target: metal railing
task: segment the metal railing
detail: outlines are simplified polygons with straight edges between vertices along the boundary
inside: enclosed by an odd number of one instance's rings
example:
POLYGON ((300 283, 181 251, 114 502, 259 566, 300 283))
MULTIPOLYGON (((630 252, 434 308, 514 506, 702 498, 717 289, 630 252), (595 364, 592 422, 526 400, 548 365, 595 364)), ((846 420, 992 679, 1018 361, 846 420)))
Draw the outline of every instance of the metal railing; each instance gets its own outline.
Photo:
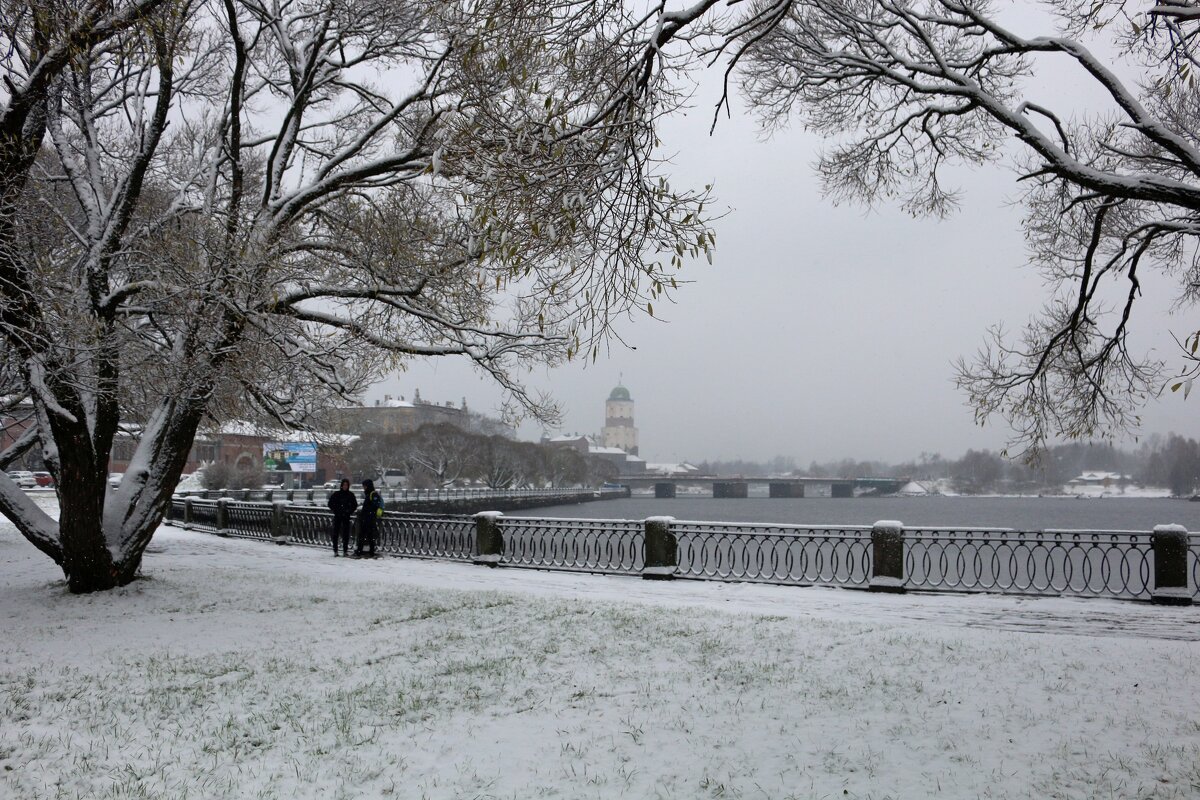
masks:
MULTIPOLYGON (((507 516, 501 514, 451 515, 386 512, 378 523, 377 550, 385 554, 479 562, 503 566, 722 581, 740 581, 790 585, 828 585, 874 589, 1062 595, 1185 602, 1200 595, 1200 534, 1181 531, 1020 531, 1005 529, 914 527, 882 522, 872 526, 815 526, 678 521, 666 517, 643 520, 566 519, 507 516)), ((190 528, 329 548, 332 513, 309 506, 175 498, 170 517, 190 528)))
POLYGON ((380 552, 402 556, 459 560, 470 560, 474 552, 476 526, 473 517, 460 515, 452 516, 388 512, 377 522, 377 545, 380 552))
POLYGON ((848 586, 866 586, 869 580, 871 565, 871 528, 867 526, 840 527, 679 521, 671 523, 671 531, 676 537, 679 549, 678 568, 681 577, 725 581, 744 581, 796 585, 825 584, 848 586))
POLYGON ((1148 532, 1053 530, 1027 532, 1010 530, 905 529, 905 563, 906 585, 912 588, 1035 594, 1149 598, 1153 587, 1152 533, 1148 532))
POLYGON ((641 574, 644 564, 644 524, 640 521, 620 520, 521 518, 503 516, 499 524, 503 545, 501 564, 505 565, 607 573, 641 574))

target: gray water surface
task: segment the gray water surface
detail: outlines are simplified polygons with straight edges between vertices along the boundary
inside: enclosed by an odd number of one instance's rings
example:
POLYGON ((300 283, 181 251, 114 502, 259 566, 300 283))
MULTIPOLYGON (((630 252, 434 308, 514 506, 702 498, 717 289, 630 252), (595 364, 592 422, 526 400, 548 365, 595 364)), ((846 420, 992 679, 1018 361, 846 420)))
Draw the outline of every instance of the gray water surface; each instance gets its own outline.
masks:
POLYGON ((546 507, 513 513, 509 516, 622 519, 638 519, 664 515, 683 520, 780 523, 810 525, 870 525, 878 520, 897 520, 908 526, 965 527, 999 527, 1030 531, 1052 529, 1117 530, 1151 530, 1156 524, 1182 524, 1190 531, 1200 531, 1200 502, 1168 498, 952 497, 929 497, 750 499, 717 499, 702 497, 659 499, 644 497, 599 501, 576 505, 546 507))

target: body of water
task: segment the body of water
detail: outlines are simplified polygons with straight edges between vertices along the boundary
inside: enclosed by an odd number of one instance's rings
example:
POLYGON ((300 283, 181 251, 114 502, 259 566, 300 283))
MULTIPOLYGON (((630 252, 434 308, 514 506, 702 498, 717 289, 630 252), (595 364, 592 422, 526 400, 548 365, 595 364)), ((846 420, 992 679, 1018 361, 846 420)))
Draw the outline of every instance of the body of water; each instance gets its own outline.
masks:
POLYGON ((638 497, 512 512, 510 516, 622 519, 642 519, 652 516, 672 516, 680 520, 778 523, 808 525, 869 525, 879 520, 897 520, 909 526, 958 527, 996 527, 1030 531, 1052 529, 1113 530, 1151 530, 1156 524, 1182 524, 1190 531, 1200 531, 1200 502, 1161 498, 966 497, 929 497, 750 499, 717 499, 702 497, 663 499, 638 497))

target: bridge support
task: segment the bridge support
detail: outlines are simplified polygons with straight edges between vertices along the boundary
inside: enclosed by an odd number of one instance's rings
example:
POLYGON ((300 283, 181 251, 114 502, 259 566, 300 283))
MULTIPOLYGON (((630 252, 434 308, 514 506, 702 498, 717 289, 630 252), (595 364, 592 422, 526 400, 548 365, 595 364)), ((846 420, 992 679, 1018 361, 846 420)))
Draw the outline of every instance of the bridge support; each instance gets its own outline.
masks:
POLYGON ((770 498, 802 498, 805 496, 803 484, 796 482, 771 482, 768 486, 770 498))
POLYGON ((654 483, 655 498, 660 499, 670 499, 676 497, 677 489, 675 483, 663 482, 654 483))
POLYGON ((748 483, 741 481, 715 481, 713 484, 713 498, 737 498, 739 499, 748 497, 748 483))
POLYGON ((853 490, 854 486, 852 482, 833 482, 831 485, 831 498, 853 498, 854 494, 853 490))

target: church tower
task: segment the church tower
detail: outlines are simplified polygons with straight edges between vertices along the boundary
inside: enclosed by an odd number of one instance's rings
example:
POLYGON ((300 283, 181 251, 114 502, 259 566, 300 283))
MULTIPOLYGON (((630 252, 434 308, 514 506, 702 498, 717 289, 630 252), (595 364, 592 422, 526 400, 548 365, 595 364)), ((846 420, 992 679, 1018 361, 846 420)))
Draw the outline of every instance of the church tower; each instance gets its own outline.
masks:
POLYGON ((602 446, 618 448, 631 455, 638 455, 638 432, 634 424, 634 403, 628 389, 620 384, 611 391, 606 403, 606 419, 602 434, 602 446))

